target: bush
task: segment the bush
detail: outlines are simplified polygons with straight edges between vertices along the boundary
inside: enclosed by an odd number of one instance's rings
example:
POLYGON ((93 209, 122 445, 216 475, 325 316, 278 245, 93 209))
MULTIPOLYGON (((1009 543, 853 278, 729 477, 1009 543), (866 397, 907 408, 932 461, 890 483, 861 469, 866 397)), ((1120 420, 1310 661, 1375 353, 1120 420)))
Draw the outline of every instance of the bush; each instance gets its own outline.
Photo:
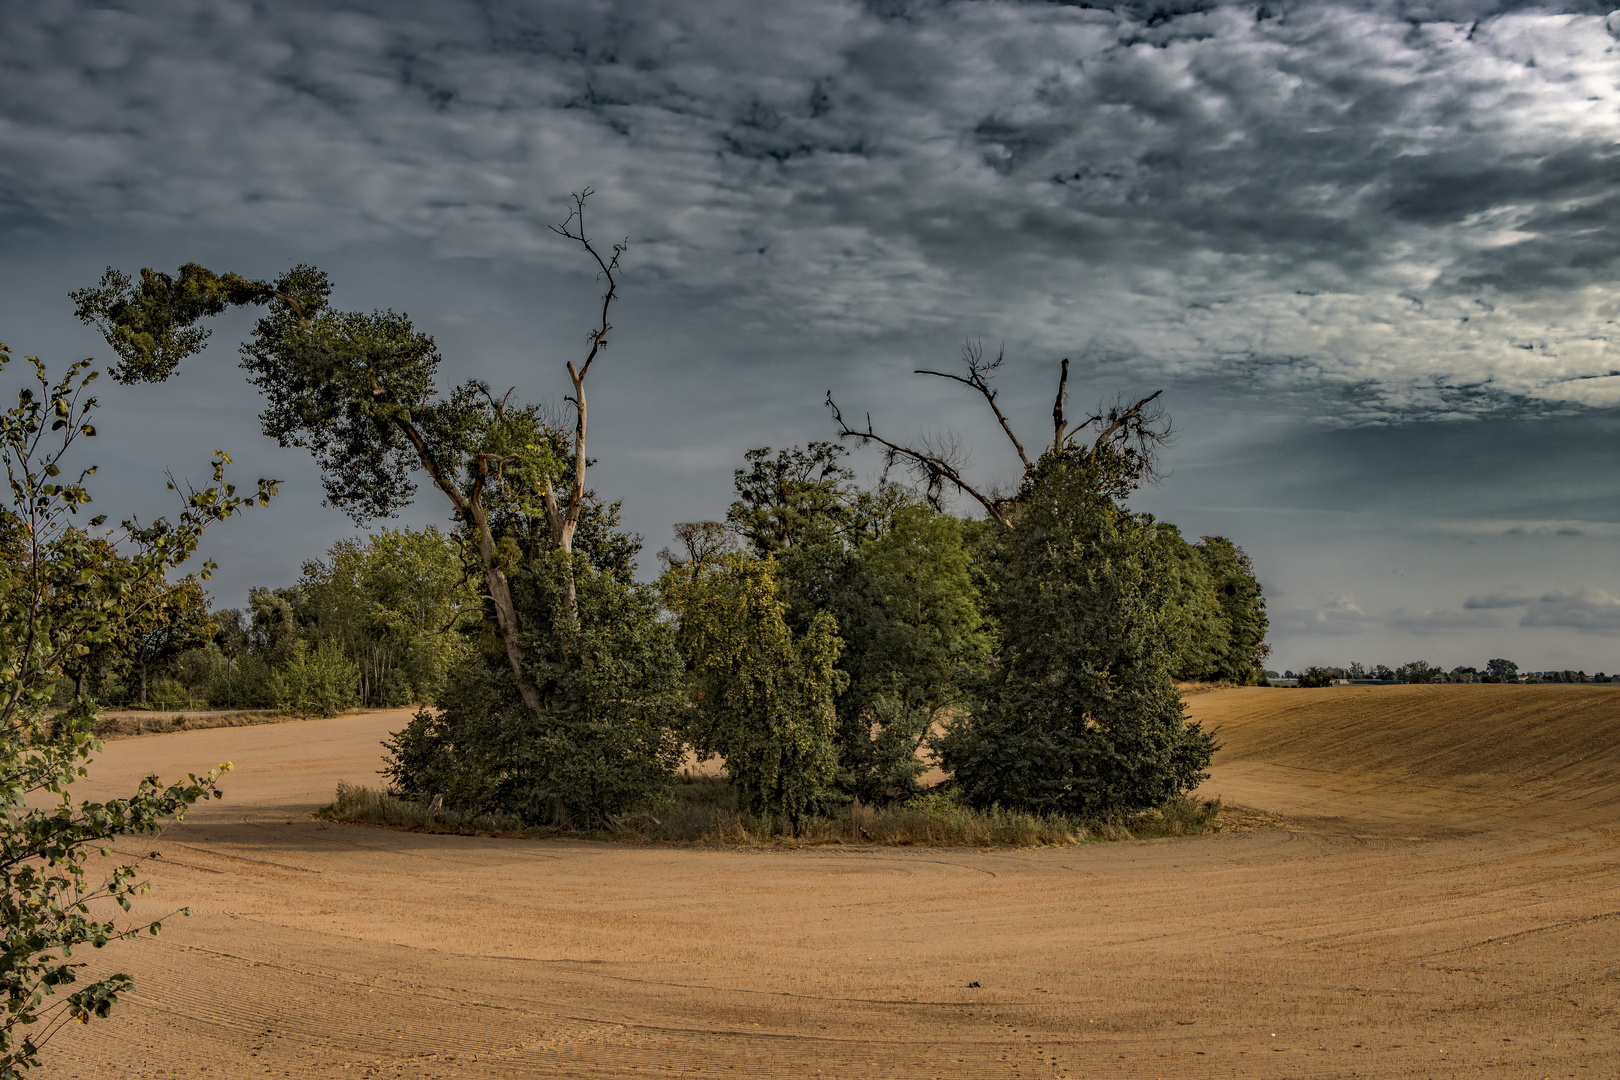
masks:
POLYGON ((529 671, 543 702, 538 715, 525 707, 504 656, 476 655, 454 668, 434 710, 420 710, 407 727, 390 738, 387 774, 395 795, 425 801, 442 794, 445 806, 471 814, 507 813, 531 825, 611 824, 620 814, 658 794, 670 783, 683 751, 672 727, 682 667, 671 626, 659 619, 656 604, 646 590, 577 562, 578 625, 566 620, 563 556, 554 554, 514 578, 514 593, 526 626, 536 628, 529 645, 529 671))
POLYGON ((183 710, 189 708, 192 704, 190 696, 186 688, 176 680, 168 678, 160 678, 153 681, 148 688, 147 700, 149 706, 156 709, 173 710, 183 710))
POLYGON ((667 587, 670 600, 679 615, 681 639, 691 665, 697 700, 686 725, 686 738, 700 755, 720 754, 748 812, 767 819, 785 818, 792 826, 827 802, 837 768, 835 695, 846 680, 834 667, 841 647, 834 617, 818 612, 803 635, 794 635, 785 620, 786 606, 778 594, 775 560, 732 554, 667 587))

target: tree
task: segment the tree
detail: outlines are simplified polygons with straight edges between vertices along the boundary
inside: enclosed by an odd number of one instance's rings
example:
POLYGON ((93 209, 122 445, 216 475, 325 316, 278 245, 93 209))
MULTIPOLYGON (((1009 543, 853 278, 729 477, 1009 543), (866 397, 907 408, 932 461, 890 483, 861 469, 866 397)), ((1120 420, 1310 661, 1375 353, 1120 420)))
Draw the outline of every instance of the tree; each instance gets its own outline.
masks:
POLYGON ((216 627, 209 615, 207 596, 194 576, 172 584, 160 578, 149 579, 144 583, 140 614, 126 622, 122 636, 127 643, 129 662, 139 673, 138 702, 146 705, 149 673, 155 666, 178 655, 185 650, 207 643, 214 635, 216 627))
POLYGON ((843 683, 835 667, 840 648, 835 619, 823 611, 816 615, 803 635, 795 635, 786 623, 786 606, 778 594, 774 559, 755 560, 733 552, 692 574, 666 581, 667 601, 678 616, 682 644, 690 663, 695 705, 686 724, 686 740, 702 756, 721 755, 745 810, 772 819, 785 818, 792 831, 825 800, 837 768, 835 696, 843 683))
POLYGON ((1164 613, 1164 628, 1172 655, 1172 674, 1179 680, 1208 680, 1226 677, 1232 652, 1232 623, 1218 594, 1218 588, 1201 548, 1187 543, 1173 524, 1156 523, 1157 539, 1163 548, 1161 561, 1168 574, 1167 588, 1169 596, 1164 613))
POLYGON ((1107 815, 1154 805, 1197 786, 1216 746, 1211 736, 1187 718, 1171 678, 1172 653, 1163 630, 1163 611, 1169 597, 1162 546, 1152 519, 1127 512, 1108 496, 1140 467, 1123 453, 1105 448, 1101 453, 1072 449, 1046 454, 1017 497, 1018 512, 1007 534, 991 608, 1002 629, 994 669, 978 690, 972 714, 952 724, 939 744, 942 762, 969 803, 994 805, 1078 815, 1107 815))
POLYGON ((478 599, 462 563, 460 546, 431 526, 424 530, 383 530, 367 538, 343 540, 333 545, 325 559, 305 562, 299 587, 312 621, 311 633, 316 639, 338 641, 356 667, 358 683, 355 692, 361 706, 377 702, 393 705, 429 700, 440 690, 445 672, 463 649, 462 623, 479 612, 478 599))
POLYGON ((848 453, 835 443, 811 442, 805 450, 791 448, 778 451, 773 459, 770 447, 748 450, 744 456, 751 468, 735 470, 734 484, 739 496, 728 511, 727 521, 760 557, 773 556, 810 537, 843 527, 847 513, 843 487, 854 475, 838 461, 848 453))
POLYGON ((1264 642, 1270 628, 1263 591, 1255 575, 1252 561, 1242 549, 1226 537, 1204 536, 1196 547, 1213 579, 1215 597, 1230 627, 1227 646, 1214 665, 1210 677, 1245 684, 1257 681, 1262 675, 1271 648, 1264 642))
POLYGON ((1435 676, 1440 673, 1439 669, 1432 667, 1425 661, 1418 660, 1404 664, 1400 670, 1401 681, 1410 684, 1426 684, 1432 682, 1435 676))
POLYGON ((1504 683, 1518 681, 1519 667, 1514 661, 1498 658, 1487 661, 1487 672, 1504 683))
MULTIPOLYGON (((424 473, 446 498, 471 539, 515 686, 531 713, 541 710, 541 696, 525 666, 524 631, 512 601, 510 580, 489 521, 491 503, 514 505, 544 517, 555 549, 571 556, 586 499, 587 376, 607 343, 623 244, 604 257, 584 228, 589 188, 574 195, 572 213, 554 230, 583 249, 606 284, 584 360, 567 363, 574 419, 571 441, 544 423, 537 407, 513 407, 508 394, 497 399, 485 384, 471 381, 441 397, 434 383, 440 357, 432 337, 417 331, 404 313, 336 311, 329 302, 333 286, 324 272, 301 264, 269 283, 186 263, 175 276, 143 268, 139 284, 110 267, 98 286, 73 293, 80 319, 97 327, 121 358, 112 375, 124 383, 167 380, 183 359, 202 350, 209 332, 195 324, 234 306, 263 306, 268 310, 243 348, 243 366, 267 400, 262 430, 282 444, 308 448, 321 466, 328 501, 360 521, 392 515, 415 495, 414 473, 424 473), (565 493, 555 487, 566 468, 570 484, 565 493)), ((565 558, 560 570, 571 583, 574 563, 565 558)), ((569 598, 566 611, 577 618, 577 602, 569 598)))
POLYGON ((845 452, 834 444, 812 443, 807 449, 749 450, 750 469, 734 474, 738 496, 727 517, 757 557, 775 557, 778 589, 790 631, 803 636, 823 612, 835 619, 842 644, 837 666, 845 687, 837 696, 839 770, 835 784, 843 796, 886 803, 916 792, 916 779, 929 767, 918 753, 943 713, 963 703, 965 682, 987 661, 990 644, 968 538, 971 525, 929 507, 904 488, 885 482, 859 489, 838 462, 845 452))
POLYGON ((674 535, 682 550, 678 553, 666 547, 660 551, 658 557, 667 574, 673 572, 691 575, 699 572, 715 560, 737 550, 737 538, 732 528, 722 522, 706 521, 675 524, 674 535))
MULTIPOLYGON (((120 837, 152 837, 199 799, 219 796, 218 777, 229 765, 167 786, 147 777, 127 799, 73 804, 72 785, 101 746, 90 733, 93 710, 82 700, 67 714, 49 718, 44 711, 69 661, 115 635, 150 604, 147 586, 190 559, 205 528, 275 495, 275 482, 261 480, 255 493, 240 497, 223 476, 230 457, 216 451, 211 486, 186 492, 176 520, 125 521, 116 541, 67 527, 70 520, 92 500, 84 484, 95 468, 64 477, 65 458, 78 440, 95 436, 88 361, 74 364, 54 384, 34 357, 34 386, 20 389, 16 407, 0 415, 0 452, 5 458, 11 504, 0 508, 0 751, 0 798, 5 804, 4 830, 0 834, 0 996, 0 1078, 17 1078, 40 1064, 40 1054, 63 1023, 107 1016, 121 994, 135 985, 128 974, 114 973, 73 989, 85 964, 74 950, 101 946, 142 933, 158 934, 160 922, 121 924, 105 910, 146 891, 135 864, 116 865, 105 877, 91 878, 86 860, 120 837), (110 601, 96 604, 58 604, 53 601, 82 590, 110 601), (98 539, 130 552, 107 560, 98 539)), ((0 345, 0 371, 10 362, 10 351, 0 345)), ((89 527, 98 530, 106 519, 97 515, 89 527)))
POLYGON ((995 639, 986 621, 962 521, 926 506, 901 506, 885 533, 859 543, 851 588, 834 608, 844 645, 839 666, 849 682, 837 699, 841 787, 867 802, 887 802, 912 794, 928 764, 918 756, 927 739, 950 712, 966 704, 967 686, 984 669, 995 639))
POLYGON ((1321 688, 1333 685, 1334 675, 1332 669, 1310 666, 1298 677, 1298 686, 1306 688, 1321 688))

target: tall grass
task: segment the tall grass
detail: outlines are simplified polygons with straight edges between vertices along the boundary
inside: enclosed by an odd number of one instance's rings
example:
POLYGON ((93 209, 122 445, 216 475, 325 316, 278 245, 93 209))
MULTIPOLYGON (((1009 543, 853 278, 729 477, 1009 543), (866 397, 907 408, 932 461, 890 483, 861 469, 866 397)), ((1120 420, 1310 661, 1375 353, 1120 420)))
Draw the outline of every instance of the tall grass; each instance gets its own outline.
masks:
POLYGON ((421 832, 473 835, 523 836, 527 833, 520 818, 507 814, 477 814, 433 807, 429 804, 402 799, 370 788, 339 781, 334 802, 318 811, 316 817, 339 822, 380 825, 421 832))
MULTIPOLYGON (((908 846, 1043 846, 1192 835, 1213 830, 1220 802, 1178 798, 1160 807, 1107 820, 1082 820, 994 808, 981 810, 960 806, 941 794, 929 794, 896 806, 872 807, 856 802, 833 813, 800 821, 796 830, 785 821, 764 819, 739 811, 735 790, 724 776, 684 776, 667 799, 641 812, 607 822, 597 831, 569 831, 565 835, 728 846, 762 844, 813 845, 838 844, 908 846)), ((317 815, 332 821, 380 825, 425 832, 519 836, 564 835, 560 829, 525 827, 519 819, 505 814, 464 814, 342 782, 333 803, 317 815)))

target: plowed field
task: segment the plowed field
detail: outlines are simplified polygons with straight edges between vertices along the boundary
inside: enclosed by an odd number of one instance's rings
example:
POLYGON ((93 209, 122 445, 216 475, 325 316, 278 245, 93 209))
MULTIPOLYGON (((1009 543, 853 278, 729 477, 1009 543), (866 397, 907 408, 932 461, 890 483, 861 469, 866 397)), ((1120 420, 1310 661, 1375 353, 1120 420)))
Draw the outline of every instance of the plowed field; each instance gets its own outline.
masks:
POLYGON ((1189 699, 1225 742, 1205 791, 1252 809, 1229 816, 1240 827, 1202 838, 1021 851, 910 849, 715 850, 427 836, 321 824, 308 816, 341 779, 373 783, 382 739, 406 714, 143 737, 110 743, 86 787, 111 795, 150 771, 172 776, 234 758, 226 796, 162 838, 145 913, 192 907, 157 939, 121 944, 101 958, 137 975, 141 987, 107 1020, 69 1029, 49 1048, 47 1077, 936 1077, 1606 1077, 1620 1068, 1620 687, 1437 687, 1217 691, 1189 699))

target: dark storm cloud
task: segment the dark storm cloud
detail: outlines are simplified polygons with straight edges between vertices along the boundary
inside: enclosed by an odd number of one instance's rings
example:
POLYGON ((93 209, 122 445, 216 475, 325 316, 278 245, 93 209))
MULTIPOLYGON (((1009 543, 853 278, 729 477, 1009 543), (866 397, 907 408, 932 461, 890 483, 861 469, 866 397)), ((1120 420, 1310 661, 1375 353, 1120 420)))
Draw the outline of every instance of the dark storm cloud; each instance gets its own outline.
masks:
POLYGON ((582 5, 148 3, 121 10, 72 4, 11 6, 0 46, 0 210, 11 222, 234 228, 327 245, 400 236, 426 239, 442 254, 549 261, 559 193, 595 181, 601 217, 631 235, 636 271, 700 302, 717 294, 783 329, 846 341, 966 320, 1054 352, 1095 340, 1114 343, 1143 375, 1242 378, 1258 367, 1277 385, 1330 389, 1339 422, 1484 410, 1525 398, 1608 404, 1620 391, 1583 376, 1610 376, 1617 198, 1610 192, 1619 124, 1612 35, 1592 7, 1439 4, 1124 5, 1114 10, 1043 4, 619 3, 582 5))

